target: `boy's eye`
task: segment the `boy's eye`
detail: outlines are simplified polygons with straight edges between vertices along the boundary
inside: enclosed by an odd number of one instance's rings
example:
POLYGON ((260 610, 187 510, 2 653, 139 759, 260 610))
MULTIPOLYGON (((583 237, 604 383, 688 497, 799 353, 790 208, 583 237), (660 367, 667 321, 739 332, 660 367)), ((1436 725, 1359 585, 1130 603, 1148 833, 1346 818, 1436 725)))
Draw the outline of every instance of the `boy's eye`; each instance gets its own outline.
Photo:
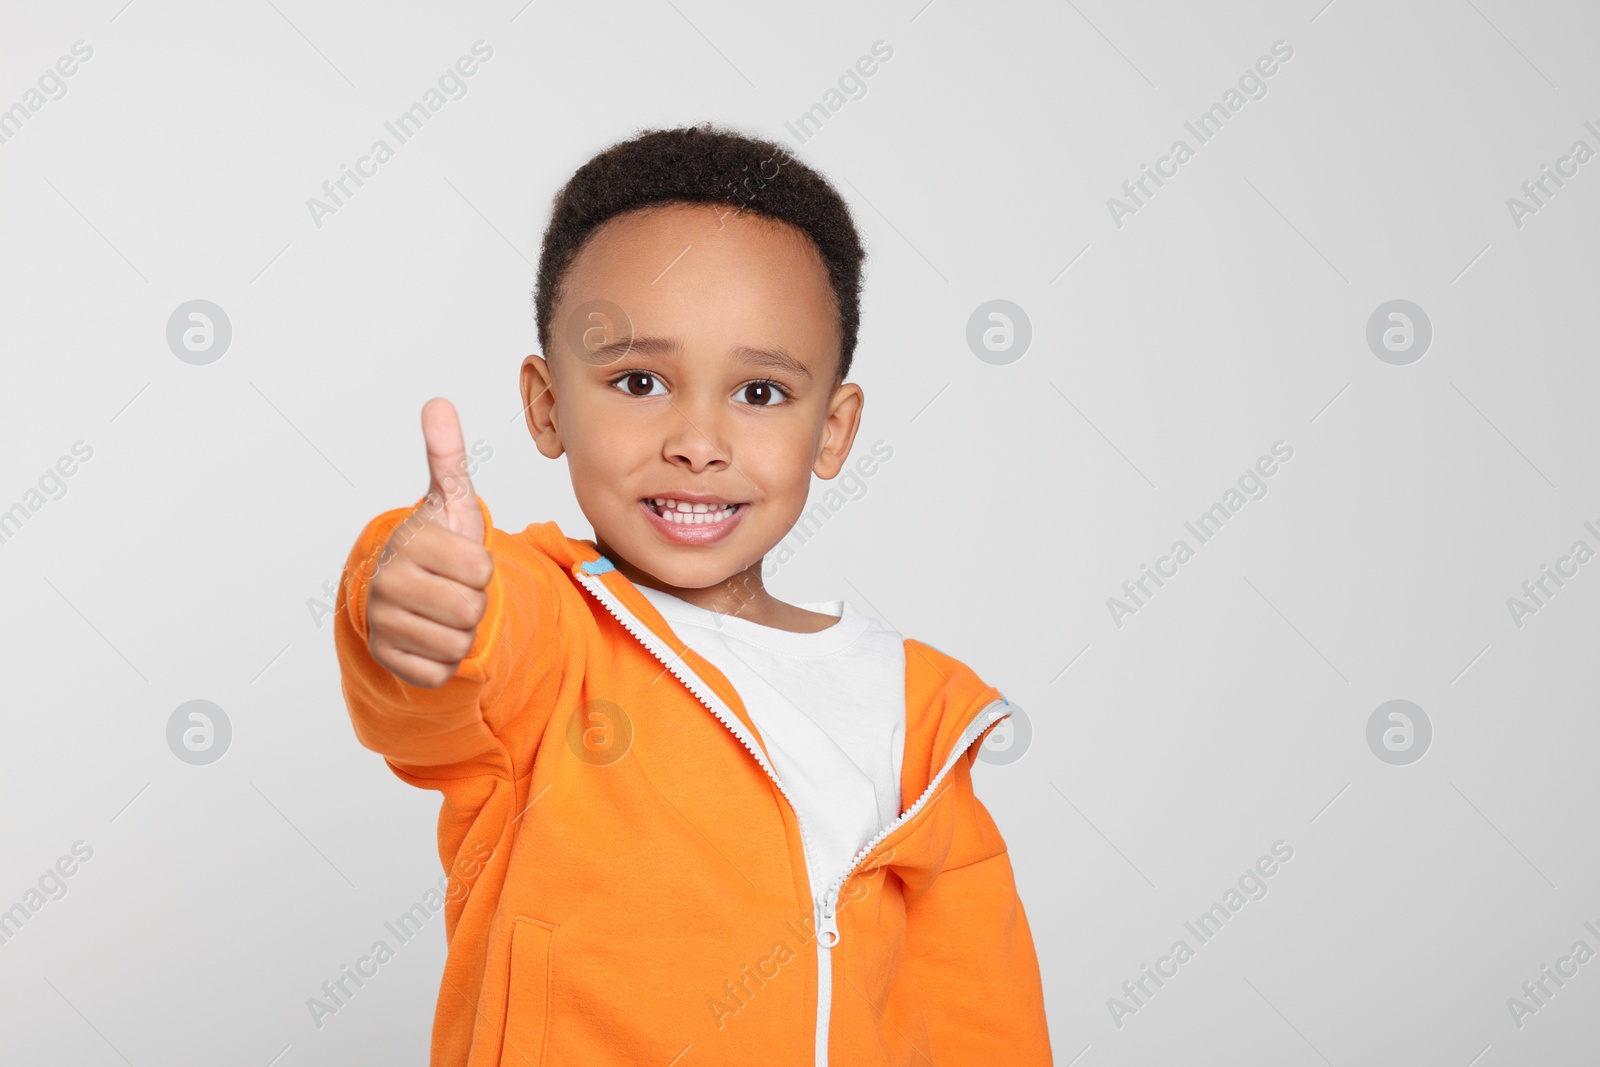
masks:
POLYGON ((787 397, 787 393, 777 383, 766 380, 747 383, 742 390, 743 399, 754 406, 773 406, 787 397))
POLYGON ((659 394, 655 392, 654 386, 661 385, 656 376, 648 372, 633 371, 620 376, 612 381, 611 385, 619 387, 630 395, 641 397, 664 394, 664 387, 659 394))

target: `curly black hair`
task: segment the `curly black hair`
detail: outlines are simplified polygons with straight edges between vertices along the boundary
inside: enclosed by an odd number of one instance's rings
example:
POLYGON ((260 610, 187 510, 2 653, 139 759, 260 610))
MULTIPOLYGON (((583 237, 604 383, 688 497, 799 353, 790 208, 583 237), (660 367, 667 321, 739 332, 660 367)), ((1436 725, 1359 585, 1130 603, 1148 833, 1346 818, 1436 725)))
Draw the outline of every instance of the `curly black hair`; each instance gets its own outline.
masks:
POLYGON ((829 273, 840 321, 841 351, 836 384, 848 375, 857 341, 864 250, 847 205, 826 178, 793 158, 781 145, 706 123, 695 126, 649 130, 610 146, 579 167, 554 198, 552 216, 543 236, 534 301, 538 336, 547 356, 554 340, 551 319, 562 292, 563 277, 584 244, 605 221, 634 210, 667 203, 721 203, 793 225, 811 237, 829 273))

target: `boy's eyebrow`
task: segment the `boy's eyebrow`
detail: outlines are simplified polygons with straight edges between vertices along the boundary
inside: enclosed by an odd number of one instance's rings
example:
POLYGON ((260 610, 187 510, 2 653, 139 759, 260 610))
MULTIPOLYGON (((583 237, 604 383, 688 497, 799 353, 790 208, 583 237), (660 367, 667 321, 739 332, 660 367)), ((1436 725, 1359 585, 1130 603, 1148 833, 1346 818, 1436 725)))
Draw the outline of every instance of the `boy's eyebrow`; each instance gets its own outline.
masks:
POLYGON ((736 350, 736 354, 745 362, 774 369, 786 371, 809 382, 813 378, 808 368, 782 348, 764 349, 747 346, 742 346, 736 350))
MULTIPOLYGON (((602 366, 609 365, 634 353, 646 356, 663 357, 676 357, 679 353, 679 346, 671 339, 647 337, 621 338, 595 349, 585 357, 585 361, 602 366)), ((814 377, 805 365, 782 348, 767 349, 751 346, 739 346, 734 354, 745 363, 786 371, 809 382, 814 377)))

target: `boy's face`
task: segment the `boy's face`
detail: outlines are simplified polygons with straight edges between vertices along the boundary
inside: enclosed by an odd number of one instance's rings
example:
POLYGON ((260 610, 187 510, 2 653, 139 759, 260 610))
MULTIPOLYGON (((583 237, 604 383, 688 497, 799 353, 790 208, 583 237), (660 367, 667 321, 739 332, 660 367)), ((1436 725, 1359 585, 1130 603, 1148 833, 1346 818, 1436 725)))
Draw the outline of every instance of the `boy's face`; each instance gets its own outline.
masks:
POLYGON ((765 554, 788 534, 806 503, 812 473, 827 480, 840 472, 858 427, 863 397, 858 385, 833 383, 841 352, 838 314, 825 266, 810 239, 796 228, 719 204, 670 204, 612 218, 590 238, 567 271, 551 325, 553 352, 526 358, 521 377, 526 419, 541 452, 552 459, 566 452, 575 493, 603 554, 675 588, 705 589, 759 565, 765 554), (714 497, 694 522, 675 522, 660 514, 655 498, 714 497), (738 505, 714 523, 723 503, 738 505))

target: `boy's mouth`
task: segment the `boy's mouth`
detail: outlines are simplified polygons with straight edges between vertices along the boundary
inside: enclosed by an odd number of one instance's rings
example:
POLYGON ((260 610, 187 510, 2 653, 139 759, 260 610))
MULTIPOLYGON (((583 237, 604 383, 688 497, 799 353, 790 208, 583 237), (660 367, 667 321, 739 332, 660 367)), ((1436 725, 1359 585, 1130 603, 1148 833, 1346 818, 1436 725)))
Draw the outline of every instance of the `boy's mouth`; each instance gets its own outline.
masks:
POLYGON ((729 520, 743 507, 744 503, 710 502, 697 502, 668 497, 642 498, 642 503, 659 517, 672 524, 683 526, 715 525, 729 520))

